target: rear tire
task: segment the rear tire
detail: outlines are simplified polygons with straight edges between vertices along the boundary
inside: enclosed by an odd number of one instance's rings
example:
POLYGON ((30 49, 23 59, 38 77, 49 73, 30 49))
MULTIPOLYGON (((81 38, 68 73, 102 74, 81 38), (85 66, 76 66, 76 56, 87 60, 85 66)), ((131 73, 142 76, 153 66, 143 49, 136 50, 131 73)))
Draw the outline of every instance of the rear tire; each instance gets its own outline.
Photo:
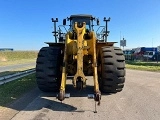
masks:
POLYGON ((36 63, 36 81, 39 89, 45 92, 49 92, 54 91, 54 92, 58 91, 58 90, 60 86, 60 77, 61 79, 60 65, 62 61, 61 49, 58 47, 44 47, 39 51, 38 56, 36 63))
POLYGON ((107 46, 102 48, 101 47, 100 58, 100 62, 101 72, 99 72, 99 84, 101 92, 106 93, 114 93, 122 91, 123 86, 124 88, 125 76, 125 58, 123 54, 123 51, 119 48, 117 47, 107 46))

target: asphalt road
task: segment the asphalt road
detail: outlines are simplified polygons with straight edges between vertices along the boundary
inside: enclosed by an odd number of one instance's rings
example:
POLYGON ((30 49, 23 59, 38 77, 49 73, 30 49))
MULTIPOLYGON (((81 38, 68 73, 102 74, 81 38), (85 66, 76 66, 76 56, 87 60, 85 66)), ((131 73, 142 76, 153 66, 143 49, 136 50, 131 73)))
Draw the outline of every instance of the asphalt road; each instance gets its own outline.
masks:
POLYGON ((126 81, 125 86, 122 92, 116 94, 108 95, 102 95, 101 105, 97 107, 98 113, 94 113, 94 106, 95 104, 93 100, 87 98, 87 94, 93 92, 93 86, 92 77, 89 77, 87 83, 89 85, 86 90, 77 92, 72 86, 71 84, 71 80, 67 80, 67 84, 70 84, 67 88, 67 92, 71 92, 71 98, 64 100, 62 104, 55 98, 55 94, 51 93, 44 93, 38 90, 37 88, 24 96, 19 100, 10 106, 8 107, 4 107, 0 109, 0 120, 6 120, 10 119, 15 120, 69 120, 159 120, 160 118, 160 73, 151 72, 147 72, 132 70, 127 70, 126 81))
POLYGON ((17 69, 26 67, 31 66, 35 66, 37 64, 34 62, 32 63, 27 63, 14 65, 6 66, 1 66, 0 68, 0 72, 11 71, 17 69))

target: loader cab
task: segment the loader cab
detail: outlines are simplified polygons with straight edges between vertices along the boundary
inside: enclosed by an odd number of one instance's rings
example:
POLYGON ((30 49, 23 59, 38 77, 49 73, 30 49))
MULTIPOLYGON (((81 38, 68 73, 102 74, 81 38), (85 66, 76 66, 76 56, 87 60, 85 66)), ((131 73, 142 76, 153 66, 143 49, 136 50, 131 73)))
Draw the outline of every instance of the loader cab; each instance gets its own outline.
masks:
MULTIPOLYGON (((83 23, 84 21, 86 24, 86 29, 90 31, 93 30, 93 19, 92 15, 85 15, 81 14, 79 15, 71 15, 70 18, 66 19, 69 20, 70 20, 70 30, 72 31, 74 27, 75 22, 77 22, 80 27, 81 27, 81 26, 83 23)), ((64 24, 66 23, 65 21, 64 24)))
POLYGON ((84 21, 86 24, 86 30, 87 28, 90 32, 91 28, 90 18, 77 18, 79 17, 75 18, 77 17, 73 18, 72 19, 70 22, 71 29, 73 29, 75 22, 77 22, 79 27, 81 27, 84 21))

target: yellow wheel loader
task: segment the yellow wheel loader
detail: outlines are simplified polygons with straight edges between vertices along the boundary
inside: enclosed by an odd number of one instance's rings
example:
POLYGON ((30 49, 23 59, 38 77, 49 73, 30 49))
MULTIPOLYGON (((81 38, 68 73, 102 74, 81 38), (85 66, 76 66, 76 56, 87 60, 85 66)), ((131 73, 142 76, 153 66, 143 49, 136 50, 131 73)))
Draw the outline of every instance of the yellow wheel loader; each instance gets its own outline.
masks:
POLYGON ((107 42, 107 37, 109 33, 107 29, 107 25, 111 18, 104 18, 105 26, 99 26, 99 19, 94 17, 91 15, 78 14, 80 15, 72 15, 63 20, 63 25, 59 25, 58 28, 56 24, 58 22, 58 18, 54 19, 52 17, 52 21, 54 24, 54 31, 52 32, 55 38, 55 42, 46 42, 50 47, 44 47, 40 49, 37 60, 36 65, 36 79, 39 89, 43 91, 50 91, 59 92, 57 96, 58 100, 63 101, 66 96, 65 92, 67 76, 69 75, 73 76, 73 86, 79 90, 86 88, 87 80, 86 76, 91 75, 93 76, 94 88, 93 97, 99 104, 101 99, 101 93, 114 93, 122 91, 124 85, 125 79, 125 60, 123 52, 120 48, 114 46, 114 42, 107 42), (69 25, 66 25, 67 21, 69 21, 69 25), (93 29, 97 27, 97 31, 93 29), (93 24, 95 20, 96 25, 93 24), (65 27, 69 27, 68 29, 65 27))

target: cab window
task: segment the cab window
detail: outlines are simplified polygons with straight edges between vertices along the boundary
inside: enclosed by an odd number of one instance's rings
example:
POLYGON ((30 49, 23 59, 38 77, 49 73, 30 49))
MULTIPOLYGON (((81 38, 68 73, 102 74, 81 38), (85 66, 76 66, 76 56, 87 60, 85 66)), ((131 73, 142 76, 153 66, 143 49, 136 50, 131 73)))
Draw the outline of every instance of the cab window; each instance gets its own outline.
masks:
POLYGON ((75 22, 81 22, 81 23, 85 22, 86 24, 86 29, 90 30, 91 29, 90 24, 90 19, 84 18, 73 18, 71 22, 71 29, 74 29, 72 28, 75 22))

